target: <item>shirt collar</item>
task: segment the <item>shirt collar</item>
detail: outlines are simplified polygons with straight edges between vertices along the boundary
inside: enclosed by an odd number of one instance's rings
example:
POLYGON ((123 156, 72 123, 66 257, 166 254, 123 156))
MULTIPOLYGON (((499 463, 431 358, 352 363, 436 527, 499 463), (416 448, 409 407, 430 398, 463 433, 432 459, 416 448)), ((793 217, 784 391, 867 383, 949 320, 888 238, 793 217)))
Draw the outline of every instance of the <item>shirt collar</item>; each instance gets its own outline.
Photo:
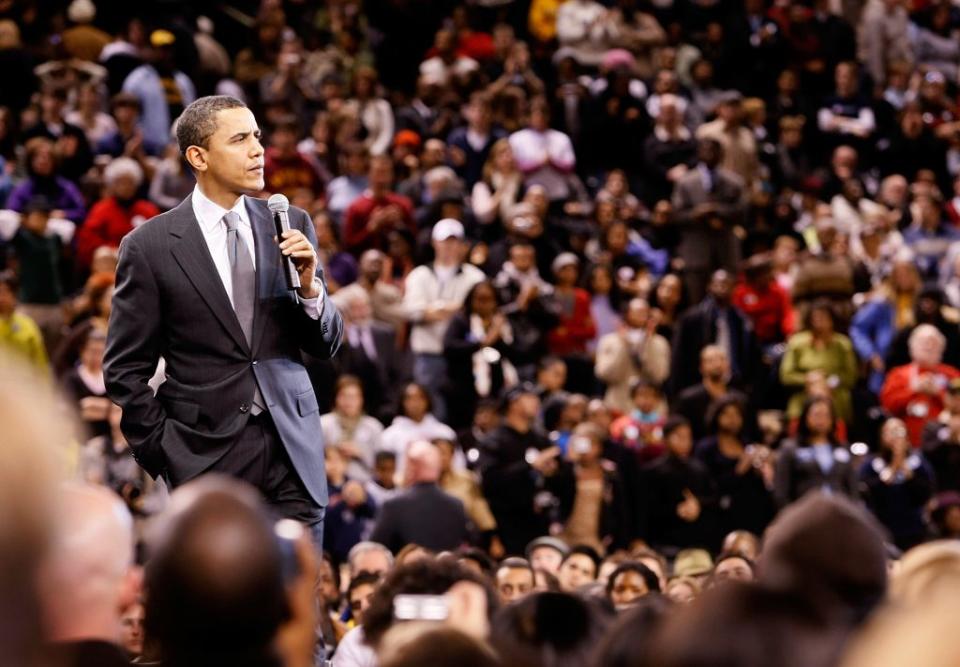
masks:
MULTIPOLYGON (((211 200, 205 195, 197 183, 193 192, 193 204, 195 213, 202 230, 208 234, 215 231, 228 210, 211 200)), ((246 196, 241 195, 230 210, 238 214, 241 224, 250 227, 250 222, 245 203, 246 196)))

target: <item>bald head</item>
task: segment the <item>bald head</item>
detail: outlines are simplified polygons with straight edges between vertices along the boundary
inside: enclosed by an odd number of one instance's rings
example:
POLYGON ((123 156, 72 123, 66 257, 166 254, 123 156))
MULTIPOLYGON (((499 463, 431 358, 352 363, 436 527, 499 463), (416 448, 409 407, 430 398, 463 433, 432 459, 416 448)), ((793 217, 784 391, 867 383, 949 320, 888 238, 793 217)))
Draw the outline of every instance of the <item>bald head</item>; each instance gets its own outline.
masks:
POLYGON ((58 525, 44 577, 44 586, 49 586, 46 602, 55 638, 61 640, 95 639, 116 640, 119 632, 120 612, 123 605, 132 602, 133 595, 128 578, 133 562, 133 521, 128 509, 117 495, 102 487, 72 483, 64 486, 59 495, 58 525))
POLYGON ((225 656, 249 656, 268 651, 277 629, 288 615, 281 571, 281 555, 269 521, 251 489, 236 481, 213 478, 186 485, 174 495, 170 514, 154 536, 151 546, 152 556, 146 571, 148 598, 145 625, 147 634, 159 641, 162 658, 171 664, 202 661, 215 655, 221 664, 225 656))
POLYGON ((438 482, 441 472, 441 456, 438 448, 430 442, 424 441, 415 441, 409 447, 406 460, 407 480, 409 484, 438 482))

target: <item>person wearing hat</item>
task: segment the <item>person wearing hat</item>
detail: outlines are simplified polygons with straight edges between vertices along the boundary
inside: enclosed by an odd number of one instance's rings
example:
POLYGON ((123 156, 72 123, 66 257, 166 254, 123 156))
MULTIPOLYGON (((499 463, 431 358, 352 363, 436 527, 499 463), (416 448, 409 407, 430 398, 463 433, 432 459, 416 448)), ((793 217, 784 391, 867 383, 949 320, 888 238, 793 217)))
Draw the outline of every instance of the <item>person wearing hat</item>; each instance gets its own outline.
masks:
POLYGON ((136 197, 143 180, 143 172, 137 161, 127 157, 119 157, 110 162, 104 170, 104 181, 109 195, 93 205, 86 220, 77 233, 77 246, 76 263, 79 269, 85 270, 89 268, 94 252, 102 246, 118 248, 122 238, 136 227, 157 215, 160 211, 152 202, 136 197))
POLYGON ((444 337, 451 320, 463 307, 465 299, 474 286, 485 278, 484 272, 472 265, 464 262, 466 252, 465 233, 461 221, 446 217, 435 224, 431 233, 432 246, 435 254, 432 264, 419 265, 408 274, 405 283, 404 306, 412 326, 410 337, 410 347, 414 357, 413 379, 430 390, 435 414, 442 422, 447 418, 447 402, 444 389, 449 383, 447 362, 444 356, 444 337))
POLYGON ((760 166, 756 140, 752 132, 743 124, 742 95, 736 91, 729 91, 721 97, 716 107, 716 119, 702 125, 697 129, 696 136, 697 140, 712 139, 718 142, 723 150, 720 167, 740 176, 748 191, 759 177, 760 166))
POLYGON ((576 487, 571 464, 561 457, 559 447, 552 446, 549 440, 534 427, 540 407, 535 388, 527 384, 521 384, 508 391, 504 399, 504 419, 481 444, 480 468, 484 492, 497 523, 499 536, 508 555, 521 555, 532 540, 551 533, 551 527, 559 529, 571 511, 576 487))
POLYGON ((542 569, 554 575, 558 573, 561 563, 570 551, 570 547, 561 539, 549 536, 542 536, 531 541, 527 546, 524 553, 533 569, 537 570, 542 569))
POLYGON ((133 70, 123 82, 123 91, 134 95, 139 99, 142 111, 141 126, 144 140, 159 146, 166 145, 172 123, 196 97, 195 85, 186 74, 176 68, 175 55, 176 36, 168 30, 158 29, 151 33, 149 39, 151 48, 149 61, 133 70))
POLYGON ((709 552, 705 549, 699 548, 692 548, 679 551, 674 559, 673 570, 673 577, 693 577, 702 584, 713 569, 714 564, 709 552))

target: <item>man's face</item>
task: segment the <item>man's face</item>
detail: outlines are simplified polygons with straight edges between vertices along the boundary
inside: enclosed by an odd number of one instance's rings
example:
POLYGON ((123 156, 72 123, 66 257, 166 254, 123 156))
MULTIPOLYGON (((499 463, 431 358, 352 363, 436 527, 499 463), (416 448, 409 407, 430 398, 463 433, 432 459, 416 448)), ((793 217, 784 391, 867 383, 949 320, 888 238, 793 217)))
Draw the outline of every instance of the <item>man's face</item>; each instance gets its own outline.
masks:
POLYGON ((382 274, 383 268, 383 255, 378 251, 369 251, 361 257, 360 266, 360 270, 365 279, 371 282, 376 282, 382 274))
POLYGON ((721 270, 714 273, 709 284, 709 292, 718 302, 725 303, 729 301, 732 289, 733 283, 732 279, 729 273, 721 270))
POLYGON ((369 183, 372 189, 389 190, 393 182, 393 170, 392 163, 384 159, 372 160, 368 176, 369 183))
POLYGON ((391 488, 395 485, 396 463, 394 459, 382 459, 375 464, 374 474, 377 482, 385 488, 391 488))
POLYGON ((116 179, 112 186, 112 192, 117 199, 124 200, 131 200, 135 197, 138 187, 138 182, 131 176, 125 175, 116 179))
POLYGON ((596 576, 596 567, 593 561, 586 555, 577 553, 570 556, 563 562, 559 569, 558 576, 562 590, 569 592, 574 592, 581 586, 594 580, 596 576))
POLYGON ((144 618, 145 614, 143 605, 136 603, 127 608, 123 613, 121 617, 121 637, 120 642, 122 647, 133 655, 139 656, 143 652, 144 630, 144 618))
POLYGON ((376 589, 374 585, 370 584, 361 584, 353 589, 349 595, 349 603, 352 617, 358 620, 369 606, 370 600, 376 589))
POLYGON ((516 269, 524 273, 534 267, 535 253, 532 246, 524 245, 516 245, 511 247, 510 252, 510 259, 516 269))
POLYGON ((563 557, 561 553, 552 547, 546 546, 540 546, 533 550, 530 555, 530 561, 532 566, 535 570, 542 569, 552 574, 557 574, 560 568, 563 557))
POLYGON ((234 108, 219 111, 216 115, 216 129, 210 138, 206 149, 200 148, 202 154, 199 159, 201 171, 227 191, 239 193, 256 192, 264 189, 263 148, 260 142, 260 131, 253 114, 248 108, 234 108))
POLYGON ((446 239, 433 241, 433 247, 435 252, 436 260, 442 264, 455 264, 462 261, 465 249, 465 245, 463 241, 456 237, 450 237, 446 239))
POLYGON ((630 302, 626 316, 626 321, 629 326, 633 328, 638 329, 645 327, 649 318, 650 310, 649 304, 645 301, 640 299, 635 299, 630 302))
POLYGON ((727 374, 729 370, 729 363, 727 359, 727 355, 719 348, 711 348, 704 351, 701 355, 701 375, 715 381, 723 379, 727 374))
POLYGON ((637 572, 628 570, 617 576, 611 591, 611 601, 618 610, 631 605, 637 600, 648 594, 649 590, 643 577, 637 572))
POLYGON ((524 597, 533 591, 535 584, 533 572, 525 568, 502 567, 498 571, 496 577, 496 586, 502 604, 508 604, 524 597))
POLYGON ((754 577, 753 572, 747 562, 740 558, 727 558, 716 566, 714 573, 715 578, 719 580, 730 580, 742 582, 748 582, 753 581, 754 577))

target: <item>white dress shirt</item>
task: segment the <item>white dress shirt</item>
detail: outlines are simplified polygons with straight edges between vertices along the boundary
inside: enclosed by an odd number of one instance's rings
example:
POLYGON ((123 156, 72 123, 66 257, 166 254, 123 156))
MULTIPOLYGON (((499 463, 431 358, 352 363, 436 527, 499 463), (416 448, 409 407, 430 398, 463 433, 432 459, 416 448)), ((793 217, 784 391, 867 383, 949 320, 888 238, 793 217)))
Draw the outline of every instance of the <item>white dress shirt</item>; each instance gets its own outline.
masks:
MULTIPOLYGON (((192 200, 193 213, 198 221, 209 251, 228 297, 233 305, 232 276, 227 246, 227 227, 222 221, 223 217, 228 211, 205 196, 197 184, 194 189, 192 200)), ((249 252, 255 269, 257 262, 253 232, 245 201, 246 197, 242 195, 237 200, 232 209, 239 217, 238 231, 249 252)), ((320 297, 310 299, 299 298, 303 307, 308 316, 315 320, 320 318, 323 303, 320 297)), ((320 287, 321 297, 326 295, 321 283, 320 287)))

